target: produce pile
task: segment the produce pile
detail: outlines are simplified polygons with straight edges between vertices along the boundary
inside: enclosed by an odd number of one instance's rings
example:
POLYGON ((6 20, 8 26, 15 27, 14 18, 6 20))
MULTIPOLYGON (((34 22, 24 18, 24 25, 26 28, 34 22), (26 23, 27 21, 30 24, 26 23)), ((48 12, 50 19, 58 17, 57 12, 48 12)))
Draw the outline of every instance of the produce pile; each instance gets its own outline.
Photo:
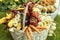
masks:
POLYGON ((35 30, 38 34, 39 33, 44 30, 48 30, 48 25, 50 25, 49 36, 51 36, 54 32, 54 31, 56 28, 56 24, 55 24, 53 19, 52 19, 50 15, 49 17, 47 13, 55 12, 56 8, 54 5, 56 1, 56 0, 51 1, 53 0, 39 0, 38 3, 36 3, 31 0, 28 2, 26 2, 22 5, 24 6, 19 6, 18 9, 13 9, 9 10, 12 12, 10 14, 6 14, 5 17, 1 18, 0 20, 0 24, 5 24, 7 29, 11 32, 13 32, 14 28, 15 29, 19 31, 21 30, 26 33, 26 35, 28 39, 28 40, 32 40, 31 39, 33 35, 32 31, 33 32, 35 32, 35 30), (51 2, 52 2, 52 3, 51 4, 51 2))

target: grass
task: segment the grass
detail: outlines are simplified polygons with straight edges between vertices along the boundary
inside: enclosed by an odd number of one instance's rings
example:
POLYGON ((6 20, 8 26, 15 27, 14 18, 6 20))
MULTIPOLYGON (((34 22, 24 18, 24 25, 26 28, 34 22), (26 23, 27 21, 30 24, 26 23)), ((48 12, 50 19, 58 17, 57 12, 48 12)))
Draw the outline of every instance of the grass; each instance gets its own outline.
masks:
POLYGON ((56 25, 57 29, 55 31, 56 36, 48 37, 47 40, 60 40, 60 16, 57 15, 55 19, 54 18, 56 25))
MULTIPOLYGON (((55 31, 56 36, 48 37, 47 40, 60 40, 60 16, 57 15, 55 19, 55 21, 57 25, 57 29, 55 31)), ((0 27, 0 40, 13 40, 10 34, 7 30, 3 29, 5 28, 3 24, 1 24, 0 27)), ((6 15, 4 14, 7 12, 0 12, 0 18, 1 18, 6 15)), ((9 12, 8 11, 8 13, 9 13, 9 12)))

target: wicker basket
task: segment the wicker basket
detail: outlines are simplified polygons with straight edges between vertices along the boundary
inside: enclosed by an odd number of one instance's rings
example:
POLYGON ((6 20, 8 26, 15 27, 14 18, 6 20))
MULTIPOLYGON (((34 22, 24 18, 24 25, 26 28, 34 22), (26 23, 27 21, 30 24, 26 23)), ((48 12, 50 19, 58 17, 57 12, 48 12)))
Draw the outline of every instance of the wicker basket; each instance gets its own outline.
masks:
MULTIPOLYGON (((46 40, 46 39, 48 35, 48 33, 50 26, 49 24, 47 27, 47 30, 40 31, 40 34, 36 33, 38 32, 33 32, 32 40, 46 40)), ((23 30, 19 31, 18 31, 14 29, 14 32, 11 32, 11 34, 14 40, 27 40, 26 34, 23 32, 21 31, 23 30)))
MULTIPOLYGON (((47 30, 43 30, 43 31, 42 30, 40 34, 37 33, 37 32, 33 32, 32 40, 46 40, 47 37, 48 35, 48 32, 50 27, 50 25, 47 26, 47 30)), ((26 34, 22 30, 21 31, 18 31, 14 29, 14 32, 10 32, 14 40, 27 40, 26 34)), ((55 5, 57 9, 54 13, 49 13, 48 15, 50 15, 54 19, 55 18, 58 12, 58 9, 59 9, 59 0, 56 0, 56 3, 55 5), (57 5, 57 6, 56 5, 57 5)))
POLYGON ((60 0, 56 0, 56 2, 54 6, 58 9, 53 13, 48 13, 48 15, 49 15, 54 19, 59 12, 60 8, 59 10, 60 5, 60 3, 59 5, 60 0))

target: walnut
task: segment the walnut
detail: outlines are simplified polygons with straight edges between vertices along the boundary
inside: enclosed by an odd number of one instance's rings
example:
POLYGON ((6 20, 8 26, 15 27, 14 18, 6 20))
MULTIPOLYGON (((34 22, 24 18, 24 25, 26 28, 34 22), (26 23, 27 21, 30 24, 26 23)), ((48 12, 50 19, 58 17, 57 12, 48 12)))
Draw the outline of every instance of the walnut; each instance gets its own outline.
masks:
POLYGON ((43 6, 54 5, 56 2, 56 0, 40 0, 40 3, 39 4, 43 6))

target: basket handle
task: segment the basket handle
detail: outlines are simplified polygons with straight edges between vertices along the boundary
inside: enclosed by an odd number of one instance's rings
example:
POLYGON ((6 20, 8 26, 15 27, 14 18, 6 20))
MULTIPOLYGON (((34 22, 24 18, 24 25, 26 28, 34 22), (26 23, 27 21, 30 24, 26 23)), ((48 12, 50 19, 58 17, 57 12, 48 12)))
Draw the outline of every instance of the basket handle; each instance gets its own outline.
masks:
POLYGON ((29 2, 26 6, 24 11, 23 18, 23 29, 25 27, 25 23, 26 15, 28 9, 28 5, 32 2, 29 2))

